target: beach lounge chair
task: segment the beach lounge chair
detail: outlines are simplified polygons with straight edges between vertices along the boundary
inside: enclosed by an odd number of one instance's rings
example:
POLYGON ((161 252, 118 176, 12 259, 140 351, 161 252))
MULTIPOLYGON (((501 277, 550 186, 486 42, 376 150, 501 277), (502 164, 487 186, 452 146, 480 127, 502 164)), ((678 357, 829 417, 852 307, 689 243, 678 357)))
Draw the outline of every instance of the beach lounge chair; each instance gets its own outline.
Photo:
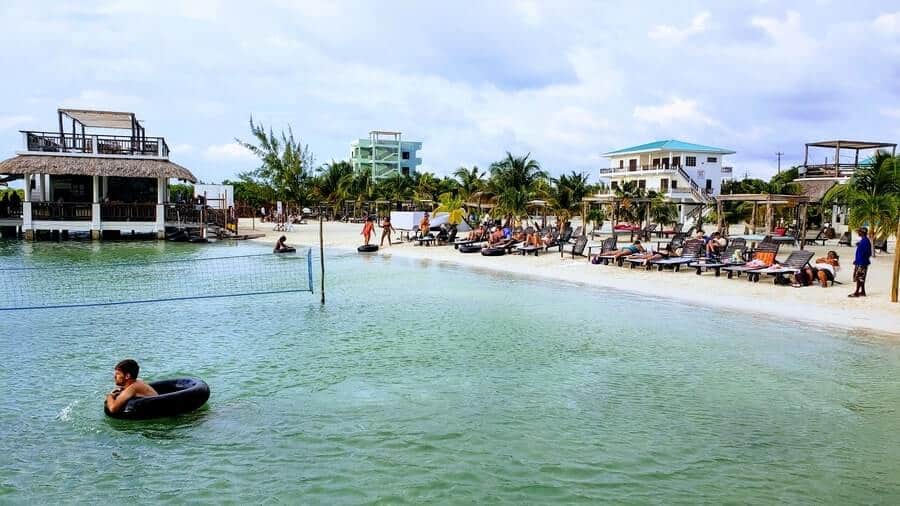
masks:
POLYGON ((851 235, 849 231, 845 231, 841 236, 838 243, 839 246, 844 245, 848 246, 852 246, 852 244, 851 235))
POLYGON ((787 259, 768 268, 749 272, 748 276, 752 281, 757 282, 761 274, 771 275, 776 277, 776 284, 791 284, 786 281, 784 276, 797 273, 813 259, 814 253, 810 251, 801 250, 797 250, 790 253, 787 259))
POLYGON ((887 241, 884 239, 877 239, 873 241, 873 251, 880 251, 884 253, 888 253, 887 245, 887 241))
POLYGON ((804 240, 804 245, 811 244, 816 244, 820 242, 822 246, 825 246, 827 238, 824 235, 824 229, 820 229, 817 234, 813 237, 809 237, 809 233, 804 240))
POLYGON ((475 239, 459 239, 453 242, 454 248, 458 250, 460 246, 465 246, 474 244, 484 242, 486 233, 484 233, 475 239))
POLYGON ((703 251, 704 244, 702 240, 695 239, 684 242, 680 256, 664 259, 655 260, 649 263, 656 266, 660 272, 666 267, 671 266, 677 272, 682 265, 687 265, 697 260, 703 251))
POLYGON ((658 231, 658 235, 666 237, 670 235, 675 235, 681 233, 683 229, 684 223, 677 223, 672 229, 666 230, 662 230, 658 231))
POLYGON ((715 276, 719 278, 722 268, 734 265, 739 265, 744 263, 742 258, 738 263, 731 260, 737 251, 743 253, 746 247, 746 240, 743 238, 737 238, 730 241, 719 257, 711 259, 710 258, 702 259, 687 265, 696 269, 696 274, 701 275, 704 270, 708 272, 710 269, 714 270, 715 276))
POLYGON ((741 273, 749 273, 770 267, 774 262, 779 248, 779 244, 768 242, 761 242, 754 251, 752 261, 745 264, 725 267, 721 269, 726 271, 728 279, 731 279, 736 273, 739 277, 741 273))
POLYGON ((599 258, 600 263, 608 264, 611 254, 617 252, 617 240, 616 236, 611 236, 603 241, 600 246, 600 252, 594 256, 590 251, 598 246, 592 246, 588 247, 588 256, 589 260, 594 257, 599 258))
POLYGON ((560 245, 560 252, 569 252, 571 255, 572 260, 577 256, 584 256, 584 251, 587 245, 588 239, 586 236, 579 236, 574 243, 567 247, 560 245))
POLYGON ((583 228, 584 227, 580 226, 575 229, 575 230, 571 237, 570 236, 569 242, 572 242, 583 235, 583 228))
POLYGON ((547 245, 546 248, 548 251, 550 247, 558 246, 561 252, 564 245, 568 244, 573 235, 573 230, 570 228, 568 228, 561 233, 560 233, 555 236, 554 241, 547 245))

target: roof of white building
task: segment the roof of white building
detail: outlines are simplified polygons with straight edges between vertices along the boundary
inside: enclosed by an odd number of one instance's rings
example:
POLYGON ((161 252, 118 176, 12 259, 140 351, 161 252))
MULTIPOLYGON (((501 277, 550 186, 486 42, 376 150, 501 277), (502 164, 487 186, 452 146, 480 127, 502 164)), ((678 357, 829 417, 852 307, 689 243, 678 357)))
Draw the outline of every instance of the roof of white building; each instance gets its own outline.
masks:
POLYGON ((661 140, 653 142, 621 149, 604 153, 604 156, 612 156, 660 151, 709 153, 722 154, 734 154, 735 151, 721 148, 690 143, 677 140, 661 140))

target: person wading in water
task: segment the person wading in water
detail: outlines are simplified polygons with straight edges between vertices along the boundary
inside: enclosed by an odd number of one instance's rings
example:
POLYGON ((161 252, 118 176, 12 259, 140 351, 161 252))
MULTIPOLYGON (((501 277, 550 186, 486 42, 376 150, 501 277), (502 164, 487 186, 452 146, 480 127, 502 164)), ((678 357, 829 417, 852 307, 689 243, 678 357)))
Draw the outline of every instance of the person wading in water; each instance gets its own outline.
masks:
POLYGON ((135 360, 129 359, 125 359, 116 364, 114 371, 114 380, 116 387, 106 396, 106 406, 110 413, 114 413, 119 412, 126 404, 130 399, 140 397, 151 397, 159 395, 153 388, 144 382, 138 379, 139 369, 139 365, 135 360))

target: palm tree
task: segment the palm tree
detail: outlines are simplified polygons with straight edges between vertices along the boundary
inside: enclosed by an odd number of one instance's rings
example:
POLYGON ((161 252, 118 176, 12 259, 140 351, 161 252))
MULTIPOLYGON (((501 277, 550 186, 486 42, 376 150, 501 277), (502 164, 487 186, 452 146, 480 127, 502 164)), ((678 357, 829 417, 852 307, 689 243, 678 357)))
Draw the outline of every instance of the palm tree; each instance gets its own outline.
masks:
POLYGON ((285 201, 306 204, 309 197, 308 188, 309 171, 314 163, 314 158, 307 145, 303 145, 299 140, 295 139, 290 125, 286 134, 283 130, 280 136, 276 136, 271 128, 267 131, 262 124, 255 124, 251 116, 250 121, 251 133, 256 140, 257 144, 248 143, 236 138, 235 141, 259 157, 262 163, 260 167, 253 172, 252 176, 261 179, 275 190, 276 197, 285 201))
POLYGON ((322 201, 326 202, 331 206, 335 215, 339 214, 340 205, 349 195, 349 190, 353 182, 353 172, 352 167, 348 161, 333 161, 320 168, 320 174, 315 179, 313 187, 313 193, 322 201))
POLYGON ((412 199, 414 191, 413 181, 411 177, 400 174, 394 174, 394 175, 382 181, 379 185, 379 190, 382 197, 393 202, 398 202, 412 199))
POLYGON ((489 183, 497 193, 501 193, 505 190, 511 189, 528 193, 532 191, 537 182, 547 178, 547 174, 541 169, 540 165, 536 160, 530 159, 530 153, 517 158, 507 151, 507 156, 503 160, 493 163, 490 168, 491 176, 489 183))
POLYGON ((892 157, 886 153, 880 151, 875 155, 874 165, 858 168, 847 184, 835 186, 824 195, 823 201, 830 204, 840 203, 849 206, 848 223, 852 228, 868 225, 873 239, 886 239, 893 234, 900 214, 900 157, 892 157))
POLYGON ((580 173, 573 171, 568 175, 561 175, 559 178, 551 179, 552 184, 549 194, 550 195, 549 202, 556 215, 557 223, 562 223, 569 220, 572 216, 577 215, 580 210, 582 199, 586 196, 588 187, 587 182, 588 177, 586 173, 580 173))
POLYGON ((463 167, 458 168, 453 174, 459 185, 459 191, 464 198, 467 198, 474 193, 483 189, 485 184, 484 173, 481 173, 477 166, 473 166, 470 170, 463 167))
POLYGON ((454 195, 451 191, 440 195, 440 205, 433 211, 436 213, 445 212, 449 213, 448 220, 450 224, 456 225, 466 220, 465 199, 458 195, 454 195))
POLYGON ((487 187, 498 196, 498 205, 494 210, 495 215, 511 214, 515 217, 527 216, 527 202, 539 194, 537 190, 546 184, 547 175, 540 167, 538 162, 530 158, 530 153, 517 158, 508 152, 506 158, 492 164, 490 169, 491 175, 487 187))

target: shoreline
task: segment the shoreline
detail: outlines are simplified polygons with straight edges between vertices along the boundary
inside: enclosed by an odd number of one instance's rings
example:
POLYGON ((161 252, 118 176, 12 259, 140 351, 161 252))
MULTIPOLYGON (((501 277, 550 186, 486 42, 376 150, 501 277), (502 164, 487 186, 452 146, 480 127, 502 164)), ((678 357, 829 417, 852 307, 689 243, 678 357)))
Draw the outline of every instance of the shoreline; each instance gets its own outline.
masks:
MULTIPOLYGON (((560 259, 558 251, 552 251, 538 256, 507 255, 502 257, 484 257, 478 254, 461 254, 451 246, 416 246, 412 243, 395 244, 378 250, 376 255, 447 263, 473 269, 623 292, 749 315, 758 314, 767 319, 780 320, 789 325, 802 322, 819 327, 833 328, 882 340, 900 341, 900 304, 890 303, 886 292, 872 283, 873 275, 881 275, 884 267, 891 268, 891 258, 884 255, 874 258, 867 285, 868 298, 850 299, 845 296, 853 287, 849 279, 853 269, 845 267, 838 273, 838 280, 845 283, 824 289, 816 285, 802 288, 775 285, 766 277, 758 283, 749 283, 745 277, 727 280, 724 273, 719 279, 709 272, 697 277, 692 269, 679 272, 634 270, 623 267, 590 264, 585 257, 560 259)), ((357 224, 325 222, 325 248, 353 253, 361 240, 357 224)), ((292 232, 285 232, 289 244, 318 248, 318 228, 299 224, 292 232)), ((250 241, 270 244, 280 234, 256 227, 267 235, 250 241)), ((832 247, 812 247, 817 255, 832 247)), ((843 252, 841 259, 853 258, 843 252)))

